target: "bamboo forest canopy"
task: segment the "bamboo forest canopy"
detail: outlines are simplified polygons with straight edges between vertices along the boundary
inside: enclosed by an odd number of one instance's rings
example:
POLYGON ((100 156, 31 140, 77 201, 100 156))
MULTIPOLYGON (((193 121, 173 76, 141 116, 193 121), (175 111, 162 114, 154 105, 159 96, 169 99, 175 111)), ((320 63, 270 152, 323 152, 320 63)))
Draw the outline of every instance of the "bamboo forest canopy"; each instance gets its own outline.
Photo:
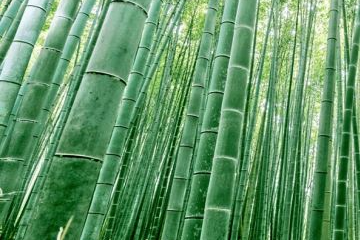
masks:
POLYGON ((360 141, 358 133, 360 119, 360 87, 358 74, 360 42, 360 0, 9 0, 0 0, 0 239, 9 240, 69 239, 74 240, 290 240, 360 240, 360 141))

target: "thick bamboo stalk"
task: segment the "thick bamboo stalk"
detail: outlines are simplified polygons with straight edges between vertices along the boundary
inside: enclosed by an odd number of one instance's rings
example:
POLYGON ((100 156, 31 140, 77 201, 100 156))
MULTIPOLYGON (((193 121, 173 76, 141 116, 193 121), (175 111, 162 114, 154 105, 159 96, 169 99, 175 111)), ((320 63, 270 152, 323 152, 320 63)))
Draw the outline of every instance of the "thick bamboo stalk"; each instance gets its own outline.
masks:
POLYGON ((67 37, 77 10, 79 1, 67 0, 63 0, 59 6, 43 47, 31 71, 29 80, 27 82, 27 90, 24 95, 22 103, 19 108, 12 131, 5 140, 5 147, 0 155, 1 172, 1 176, 4 180, 1 181, 1 187, 10 192, 20 190, 21 177, 29 163, 29 159, 34 148, 36 136, 35 128, 40 122, 40 113, 48 92, 51 82, 52 77, 54 73, 67 37))
POLYGON ((218 137, 216 143, 215 152, 205 207, 205 213, 201 236, 202 240, 228 239, 230 233, 229 229, 230 225, 232 207, 235 191, 235 183, 239 154, 242 124, 245 105, 247 82, 251 59, 251 55, 254 33, 257 3, 257 1, 250 1, 240 0, 238 6, 233 40, 223 102, 222 103, 218 137))
POLYGON ((198 151, 194 164, 194 168, 190 190, 189 199, 186 210, 182 239, 199 239, 201 232, 207 190, 210 177, 212 161, 214 153, 214 146, 216 143, 221 106, 230 55, 232 39, 233 39, 234 23, 238 1, 229 0, 225 1, 224 10, 221 23, 218 43, 215 56, 213 71, 211 77, 207 98, 207 102, 205 107, 204 118, 200 136, 198 151))
POLYGON ((0 89, 2 89, 2 93, 0 96, 0 105, 2 106, 0 109, 0 144, 2 141, 5 129, 8 125, 8 121, 21 85, 35 44, 38 38, 45 21, 49 4, 53 0, 29 0, 26 8, 13 41, 8 51, 6 60, 4 61, 0 77, 0 89))
MULTIPOLYGON (((93 198, 90 206, 81 238, 85 240, 91 238, 95 238, 100 235, 101 227, 108 209, 111 198, 111 194, 113 189, 119 168, 121 155, 122 155, 123 147, 122 141, 125 142, 125 138, 121 131, 121 125, 117 124, 118 122, 123 120, 124 115, 120 115, 121 111, 120 111, 116 121, 104 159, 103 166, 100 171, 97 183, 94 191, 93 198)), ((144 31, 143 33, 135 60, 132 72, 129 77, 129 83, 125 91, 126 92, 133 90, 132 94, 136 94, 137 89, 130 89, 132 76, 139 75, 142 77, 142 71, 144 68, 144 62, 146 62, 151 45, 151 41, 155 30, 160 12, 161 4, 161 0, 156 0, 152 2, 149 12, 149 16, 145 23, 144 31)), ((133 117, 129 113, 128 118, 133 117)))
POLYGON ((329 21, 327 47, 327 54, 325 70, 325 79, 323 88, 323 92, 321 109, 317 147, 317 153, 312 196, 312 209, 309 222, 309 239, 321 239, 322 229, 322 222, 324 210, 325 188, 327 180, 328 168, 328 162, 331 158, 331 145, 333 122, 333 114, 334 94, 336 71, 336 51, 338 32, 339 19, 338 8, 339 5, 338 0, 332 0, 331 3, 329 13, 329 21))
POLYGON ((33 234, 27 234, 25 239, 38 239, 44 236, 56 236, 59 227, 64 225, 74 216, 68 234, 75 239, 79 239, 81 234, 96 182, 103 160, 107 145, 111 135, 112 128, 115 123, 118 107, 135 55, 147 15, 148 8, 150 4, 150 0, 135 0, 131 1, 111 1, 109 8, 96 44, 80 86, 68 119, 60 139, 58 147, 49 169, 49 175, 44 184, 44 189, 40 197, 42 201, 37 206, 34 220, 28 231, 33 234), (50 215, 45 213, 49 207, 55 209, 50 215), (67 201, 61 201, 63 195, 69 196, 67 201), (118 22, 124 24, 119 27, 118 22), (98 124, 99 119, 103 124, 98 124), (68 169, 72 169, 69 173, 68 169))

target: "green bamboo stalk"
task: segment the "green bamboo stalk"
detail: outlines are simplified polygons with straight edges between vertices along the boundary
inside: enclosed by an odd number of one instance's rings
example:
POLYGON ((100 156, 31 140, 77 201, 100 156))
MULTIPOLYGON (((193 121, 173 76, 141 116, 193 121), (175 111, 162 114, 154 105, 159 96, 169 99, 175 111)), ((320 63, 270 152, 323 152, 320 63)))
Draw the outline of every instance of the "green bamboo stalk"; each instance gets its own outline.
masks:
MULTIPOLYGON (((182 92, 179 102, 180 107, 175 118, 174 130, 173 138, 171 142, 170 148, 166 157, 168 160, 168 164, 164 178, 164 182, 160 190, 160 195, 158 204, 155 210, 154 217, 157 221, 154 222, 150 228, 150 239, 159 239, 161 232, 161 227, 163 224, 164 219, 165 221, 166 208, 169 198, 171 187, 170 189, 172 179, 174 174, 176 159, 178 149, 178 145, 180 140, 181 128, 180 124, 181 124, 185 108, 186 102, 190 89, 191 79, 193 74, 193 70, 189 71, 188 68, 194 68, 193 64, 195 61, 196 54, 192 54, 193 56, 189 55, 191 51, 188 51, 188 59, 191 59, 186 64, 185 70, 186 68, 187 70, 180 78, 184 79, 180 82, 187 82, 186 86, 185 91, 182 92)), ((191 49, 191 42, 189 42, 189 49, 191 49)), ((186 42, 183 46, 187 46, 186 42)))
POLYGON ((175 145, 179 136, 178 134, 180 129, 181 117, 184 110, 184 105, 183 103, 189 89, 188 87, 187 90, 183 92, 179 101, 180 105, 177 115, 175 118, 175 122, 173 130, 172 139, 170 143, 171 144, 166 155, 166 159, 168 159, 166 165, 163 170, 164 172, 161 176, 159 183, 158 192, 159 190, 159 196, 156 200, 156 206, 154 203, 154 211, 151 219, 148 220, 153 223, 149 226, 149 230, 148 237, 150 239, 158 239, 160 232, 160 225, 164 214, 162 214, 165 204, 167 201, 168 196, 170 192, 169 183, 170 176, 173 171, 175 161, 173 160, 174 156, 175 145), (155 219, 155 222, 152 221, 155 219))
POLYGON ((200 134, 198 153, 194 163, 194 169, 190 191, 189 200, 186 210, 182 239, 199 239, 201 233, 201 229, 204 213, 206 194, 210 177, 211 165, 214 151, 213 147, 216 142, 221 106, 230 54, 233 35, 236 12, 238 1, 234 1, 230 0, 225 2, 221 24, 219 37, 209 89, 205 108, 203 125, 200 134))
MULTIPOLYGON (((28 200, 25 199, 26 203, 26 207, 24 207, 22 215, 20 221, 18 219, 19 229, 16 238, 18 240, 23 239, 27 228, 29 224, 34 213, 35 204, 37 203, 38 197, 41 190, 44 182, 48 175, 47 174, 50 164, 51 159, 54 154, 59 141, 59 138, 62 132, 68 116, 79 85, 81 78, 74 76, 78 74, 80 66, 85 65, 88 60, 87 54, 89 57, 94 46, 104 18, 105 17, 106 9, 102 9, 99 19, 95 19, 92 24, 87 42, 86 43, 80 61, 76 65, 70 77, 70 84, 67 91, 65 100, 60 113, 58 117, 57 123, 54 128, 49 144, 48 149, 44 161, 43 165, 40 171, 28 200)), ((100 5, 97 11, 100 12, 100 5)))
POLYGON ((223 102, 222 103, 219 131, 215 149, 215 152, 205 207, 205 213, 201 236, 201 240, 222 239, 228 239, 230 233, 229 229, 230 223, 232 206, 235 192, 235 183, 239 154, 240 141, 241 137, 240 132, 242 126, 243 116, 245 105, 247 82, 251 59, 251 55, 254 33, 257 3, 257 1, 250 1, 240 0, 238 6, 233 40, 223 102))
POLYGON ((23 1, 21 6, 11 26, 3 38, 1 39, 0 44, 0 65, 1 65, 9 49, 17 31, 27 5, 28 1, 29 0, 24 0, 26 1, 23 1))
POLYGON ((175 169, 175 173, 171 189, 170 197, 167 209, 164 226, 161 239, 177 239, 179 234, 181 233, 180 224, 181 224, 184 210, 186 191, 190 177, 190 169, 192 162, 193 154, 197 132, 197 128, 200 115, 200 108, 204 100, 203 98, 206 82, 206 76, 209 69, 209 64, 213 37, 215 29, 216 17, 219 1, 217 0, 210 0, 208 3, 208 8, 205 21, 205 24, 202 36, 191 89, 189 103, 186 115, 184 129, 181 138, 179 150, 177 157, 175 169))
MULTIPOLYGON (((345 81, 346 74, 342 74, 342 70, 340 44, 340 31, 338 31, 337 51, 337 80, 336 87, 337 97, 337 101, 336 118, 337 116, 336 125, 336 131, 334 145, 333 143, 334 153, 332 159, 328 163, 328 171, 325 189, 325 201, 324 206, 326 207, 324 213, 323 219, 322 234, 322 239, 325 240, 331 238, 332 233, 333 221, 332 212, 333 214, 334 193, 333 195, 334 185, 334 179, 336 167, 336 161, 340 148, 341 131, 342 121, 343 99, 343 78, 343 77, 345 81)), ((348 64, 344 65, 347 69, 348 64)), ((342 8, 340 4, 339 8, 342 8)), ((346 54, 343 55, 346 56, 346 54)))
POLYGON ((327 181, 328 167, 328 162, 331 158, 331 143, 332 135, 334 94, 336 71, 336 48, 338 32, 338 24, 339 20, 338 13, 338 7, 339 5, 338 0, 331 0, 329 15, 329 23, 327 45, 327 53, 325 71, 325 78, 324 83, 320 118, 319 129, 317 144, 317 157, 316 157, 313 188, 312 195, 312 209, 309 222, 309 239, 321 239, 322 229, 322 221, 324 212, 325 186, 327 181))
POLYGON ((1 157, 0 161, 2 166, 1 171, 1 175, 3 179, 1 188, 7 189, 8 192, 19 191, 21 180, 20 176, 23 174, 24 169, 29 163, 29 159, 36 141, 32 141, 35 134, 34 130, 39 121, 40 111, 46 97, 49 86, 64 45, 68 33, 72 24, 72 20, 76 13, 79 1, 63 0, 59 6, 54 20, 49 30, 50 31, 38 58, 35 63, 31 71, 30 77, 27 83, 27 90, 24 95, 22 104, 20 104, 18 113, 11 134, 6 138, 5 147, 1 153, 1 157))
MULTIPOLYGON (((74 54, 76 49, 80 47, 81 39, 83 33, 87 24, 87 21, 89 17, 96 0, 86 0, 81 6, 80 10, 78 11, 75 19, 65 43, 62 53, 55 71, 53 74, 52 80, 45 100, 40 113, 39 118, 39 123, 35 131, 35 135, 39 136, 39 140, 37 140, 37 148, 41 148, 41 143, 43 139, 47 137, 46 130, 46 125, 52 120, 47 117, 50 115, 56 110, 53 105, 54 102, 58 94, 60 88, 63 84, 63 79, 66 75, 66 71, 74 54)), ((33 157, 32 157, 29 169, 34 162, 33 157)), ((36 156, 37 151, 33 151, 33 155, 36 156)))
MULTIPOLYGON (((356 111, 356 105, 355 103, 353 107, 352 122, 353 144, 354 150, 355 170, 356 172, 354 177, 355 177, 356 184, 357 190, 356 196, 357 204, 358 211, 359 211, 360 197, 360 190, 359 192, 360 186, 360 149, 358 133, 358 129, 356 117, 357 116, 356 111)), ((345 59, 345 66, 348 71, 350 58, 349 40, 347 28, 347 22, 346 17, 345 4, 341 0, 342 5, 341 6, 343 11, 344 31, 345 55, 344 53, 345 59)), ((342 96, 340 91, 343 89, 339 88, 339 98, 342 104, 342 96)), ((341 70, 341 60, 339 60, 339 67, 341 70)), ((339 79, 341 82, 341 76, 340 74, 339 79)), ((356 104, 356 97, 354 100, 356 104)), ((359 221, 359 218, 355 220, 359 221)), ((359 232, 358 235, 360 234, 359 232)))
MULTIPOLYGON (((130 215, 129 222, 127 230, 123 236, 124 239, 129 239, 136 231, 136 235, 139 235, 139 231, 140 227, 135 231, 137 225, 141 225, 141 214, 139 211, 142 205, 146 205, 143 208, 145 208, 148 201, 151 190, 154 186, 154 184, 150 185, 147 188, 146 185, 154 182, 154 173, 156 173, 160 163, 159 161, 161 158, 152 157, 154 153, 156 146, 156 138, 159 138, 161 122, 161 117, 163 118, 170 112, 165 113, 164 110, 167 109, 164 101, 167 91, 170 81, 169 75, 174 56, 174 48, 169 45, 170 51, 168 54, 161 81, 158 94, 157 101, 159 104, 156 105, 154 111, 155 115, 148 133, 144 142, 144 146, 142 153, 138 156, 140 157, 141 169, 147 169, 144 172, 144 176, 140 178, 140 182, 136 185, 139 189, 140 204, 135 204, 134 209, 130 215), (148 168, 144 168, 147 164, 148 168), (137 224, 134 223, 137 219, 137 224)), ((173 84, 177 85, 176 83, 180 79, 175 79, 176 82, 173 84)), ((174 91, 173 96, 176 91, 174 91)))
POLYGON ((60 226, 64 226, 73 215, 73 221, 67 233, 76 240, 80 237, 101 165, 116 117, 118 105, 120 101, 140 39, 150 1, 146 0, 135 0, 133 1, 112 1, 105 19, 96 44, 80 86, 70 114, 60 139, 58 147, 49 170, 49 175, 44 184, 44 190, 40 196, 42 200, 37 207, 33 222, 28 231, 31 235, 27 234, 25 239, 38 239, 45 235, 55 237, 60 226), (50 214, 46 214, 46 218, 41 217, 50 207, 55 210, 50 214), (65 202, 61 200, 65 193, 70 198, 65 202), (119 21, 125 24, 118 28, 119 21), (98 124, 100 118, 103 124, 98 124), (67 170, 71 168, 71 173, 67 170))
POLYGON ((9 4, 10 4, 12 0, 6 0, 6 3, 5 1, 2 7, 2 11, 0 13, 0 21, 2 19, 6 11, 9 6, 9 4))
MULTIPOLYGON (((81 238, 82 239, 96 238, 100 233, 102 223, 106 214, 118 171, 124 143, 121 145, 121 141, 125 142, 125 138, 122 134, 122 125, 117 123, 123 120, 124 115, 121 110, 120 111, 113 129, 108 148, 105 155, 103 164, 95 189, 90 207, 81 238)), ((128 84, 125 93, 136 94, 137 89, 130 89, 134 77, 138 75, 142 76, 143 66, 147 58, 150 51, 152 37, 156 27, 161 7, 161 0, 156 0, 152 2, 149 12, 149 16, 145 23, 144 31, 142 37, 134 63, 132 73, 130 73, 128 84)), ((124 95, 122 105, 124 102, 125 94, 124 95)), ((128 118, 132 117, 129 113, 128 118)))
POLYGON ((336 240, 345 238, 346 220, 347 193, 348 165, 350 153, 350 145, 351 129, 352 115, 354 103, 354 94, 355 90, 354 88, 357 69, 359 45, 360 41, 360 2, 358 2, 358 8, 356 12, 356 17, 353 36, 352 49, 351 49, 347 83, 346 87, 344 112, 342 130, 338 173, 336 179, 335 219, 333 233, 336 240))
POLYGON ((271 61, 268 91, 265 108, 266 114, 266 126, 264 130, 262 157, 262 161, 261 163, 263 170, 259 173, 262 178, 259 183, 260 185, 259 195, 260 194, 258 213, 257 218, 258 218, 257 223, 259 231, 256 232, 259 239, 266 239, 269 234, 269 225, 268 220, 269 210, 269 194, 270 186, 272 185, 270 181, 274 181, 275 177, 272 168, 275 162, 272 152, 272 146, 271 139, 276 137, 274 128, 275 128, 274 122, 275 108, 275 92, 278 79, 278 70, 280 67, 278 66, 279 38, 279 32, 281 28, 279 25, 279 13, 278 8, 279 4, 278 1, 274 1, 272 6, 274 13, 274 20, 273 18, 274 28, 273 45, 271 61))
MULTIPOLYGON (((185 6, 186 0, 181 0, 177 3, 177 7, 174 10, 174 14, 173 18, 169 20, 168 27, 160 34, 159 45, 158 43, 156 54, 151 51, 150 56, 147 62, 144 77, 145 75, 144 81, 139 85, 136 86, 140 88, 140 92, 137 96, 136 103, 134 107, 130 108, 130 113, 134 114, 139 111, 139 110, 143 105, 146 99, 147 93, 152 80, 155 73, 158 68, 160 61, 165 49, 168 44, 171 35, 183 12, 185 6)), ((153 45, 152 48, 156 48, 153 45)), ((124 125, 125 127, 128 125, 124 125)))
POLYGON ((45 21, 49 4, 53 0, 30 0, 26 8, 13 41, 7 54, 7 58, 3 61, 3 65, 0 77, 0 89, 2 89, 2 93, 0 96, 0 105, 2 106, 0 109, 0 143, 1 143, 5 130, 8 125, 8 121, 18 93, 35 44, 38 38, 45 21), (19 56, 23 56, 20 59, 19 56))
POLYGON ((53 103, 54 99, 56 98, 59 87, 62 85, 63 79, 69 66, 71 60, 77 48, 81 44, 81 39, 92 10, 97 0, 84 0, 77 14, 68 36, 60 59, 52 79, 51 85, 47 99, 42 112, 44 116, 40 117, 45 121, 53 103))
MULTIPOLYGON (((256 122, 258 114, 257 115, 258 104, 260 97, 260 87, 262 80, 262 76, 264 68, 265 59, 268 43, 269 34, 271 29, 271 23, 273 20, 273 6, 276 1, 272 1, 272 6, 270 10, 264 42, 261 53, 261 57, 259 62, 256 85, 254 91, 254 98, 251 109, 250 113, 252 113, 250 117, 248 126, 243 126, 244 135, 245 145, 244 150, 240 153, 244 156, 241 159, 242 163, 239 167, 238 186, 237 190, 236 200, 234 208, 234 213, 232 227, 232 232, 231 239, 238 239, 239 230, 241 219, 241 211, 244 201, 246 190, 246 182, 248 178, 248 170, 250 163, 250 149, 252 144, 255 127, 256 122)), ((246 100, 250 102, 250 99, 246 100)), ((256 11, 259 12, 259 10, 256 11)))
MULTIPOLYGON (((262 145, 261 137, 259 137, 257 142, 255 151, 254 162, 251 167, 249 177, 250 181, 249 182, 248 192, 247 190, 248 201, 246 197, 245 199, 247 200, 244 204, 244 218, 242 226, 241 235, 245 239, 251 239, 252 229, 252 223, 254 220, 254 215, 256 214, 251 214, 256 211, 255 206, 255 201, 257 190, 256 192, 257 179, 259 172, 260 164, 259 166, 260 161, 258 161, 259 156, 261 152, 261 143, 262 145)), ((259 132, 263 134, 263 130, 265 122, 265 117, 263 117, 260 126, 259 132)))
MULTIPOLYGON (((159 118, 162 112, 159 112, 160 108, 163 104, 160 98, 160 93, 163 93, 163 87, 165 83, 165 69, 168 69, 169 62, 166 61, 166 67, 157 72, 162 75, 159 81, 159 87, 152 89, 150 96, 146 105, 137 115, 137 119, 139 119, 139 125, 134 134, 135 139, 130 141, 134 142, 133 149, 126 153, 126 162, 130 164, 129 174, 125 178, 124 188, 121 191, 121 199, 127 199, 124 201, 118 202, 118 209, 122 211, 117 216, 120 223, 115 225, 115 232, 112 236, 118 236, 125 239, 127 234, 135 235, 133 226, 137 224, 134 221, 138 222, 139 214, 139 210, 138 206, 142 206, 145 202, 144 195, 147 192, 143 189, 146 184, 149 188, 152 186, 148 184, 148 173, 154 163, 151 152, 152 152, 156 144, 156 137, 158 134, 158 129, 159 118), (151 100, 154 96, 158 104, 154 106, 150 106, 151 100), (148 117, 142 115, 150 108, 152 112, 148 113, 148 117), (130 176, 139 176, 139 178, 133 178, 130 176), (128 209, 124 207, 128 205, 128 209)), ((157 73, 154 79, 159 79, 157 73)), ((170 50, 170 44, 168 48, 170 50)))
POLYGON ((294 105, 292 133, 290 137, 289 153, 288 158, 289 163, 286 175, 286 183, 284 197, 282 217, 283 224, 281 224, 281 239, 289 239, 292 231, 291 219, 293 218, 292 212, 293 214, 294 193, 293 188, 294 188, 296 172, 299 159, 299 151, 301 151, 301 118, 303 103, 305 81, 309 62, 308 59, 312 33, 314 29, 314 21, 316 10, 316 0, 310 0, 311 7, 307 13, 306 11, 307 20, 303 24, 307 30, 303 32, 304 40, 301 45, 299 68, 295 90, 295 100, 294 105))
MULTIPOLYGON (((128 130, 133 126, 135 118, 141 113, 140 109, 144 102, 148 86, 157 68, 160 59, 164 51, 169 39, 169 35, 173 30, 177 21, 178 21, 184 7, 185 1, 181 0, 178 4, 178 7, 175 12, 173 23, 169 24, 167 31, 159 29, 160 34, 155 39, 166 37, 163 41, 157 39, 151 46, 150 55, 147 60, 148 63, 151 58, 151 54, 154 50, 157 41, 159 43, 158 52, 154 58, 154 62, 151 67, 147 63, 145 67, 139 64, 139 72, 132 72, 130 75, 128 86, 125 90, 120 109, 117 121, 115 125, 117 129, 116 135, 118 139, 116 149, 123 149, 128 130), (144 82, 142 81, 142 73, 146 77, 144 82), (140 94, 138 89, 141 89, 140 94)), ((106 230, 105 238, 107 238, 112 234, 113 230, 114 220, 116 216, 111 215, 115 213, 118 205, 116 200, 116 203, 112 205, 110 212, 109 221, 106 230)), ((129 160, 125 156, 122 165, 126 164, 123 171, 123 166, 121 166, 120 174, 123 178, 124 171, 128 169, 129 160)), ((123 184, 123 179, 119 179, 118 186, 117 188, 121 189, 123 184)), ((116 199, 122 193, 116 192, 116 199)), ((144 53, 147 53, 144 48, 144 53)))
MULTIPOLYGON (((297 34, 298 36, 299 23, 300 5, 300 1, 298 1, 296 14, 295 33, 291 56, 290 67, 289 72, 290 72, 288 80, 289 81, 287 93, 287 102, 285 114, 285 119, 283 135, 282 139, 280 156, 281 166, 280 165, 279 189, 280 189, 278 193, 276 205, 276 209, 281 209, 284 202, 284 198, 286 187, 285 189, 286 175, 288 166, 288 162, 286 161, 288 157, 289 139, 290 119, 292 96, 292 89, 295 63, 296 49, 298 39, 297 34)), ((282 235, 281 228, 283 223, 281 220, 282 216, 281 211, 277 211, 275 218, 276 218, 275 222, 274 227, 276 231, 275 235, 278 239, 282 235)))
POLYGON ((9 6, 6 11, 2 17, 0 21, 0 40, 1 40, 10 27, 15 18, 17 14, 17 13, 21 7, 23 0, 12 0, 9 6))
MULTIPOLYGON (((135 180, 136 183, 132 183, 134 179, 130 177, 133 176, 139 176, 138 172, 142 172, 141 169, 145 166, 148 161, 143 162, 143 161, 140 160, 135 162, 139 163, 133 168, 134 173, 129 172, 131 173, 128 175, 129 184, 133 184, 135 186, 144 185, 140 182, 142 181, 137 181, 135 180)), ((118 224, 118 228, 121 229, 125 229, 125 232, 128 227, 125 226, 127 226, 128 218, 132 219, 136 219, 132 216, 134 216, 133 212, 138 210, 135 210, 123 211, 124 207, 121 207, 121 212, 119 216, 123 222, 124 223, 118 224)), ((137 159, 145 158, 146 159, 148 158, 148 154, 146 153, 148 148, 146 146, 140 154, 132 154, 134 159, 130 161, 132 162, 137 159)), ((146 134, 147 135, 151 134, 152 132, 156 133, 157 132, 152 129, 154 127, 151 127, 146 134)), ((132 194, 127 192, 129 191, 123 191, 123 196, 128 196, 132 194)), ((136 209, 135 205, 140 204, 144 204, 142 200, 137 203, 136 202, 134 206, 135 208, 133 209, 136 209)), ((181 92, 176 90, 180 86, 175 84, 175 92, 181 92)), ((133 186, 128 186, 130 187, 124 187, 124 189, 130 189, 130 190, 134 188, 133 186)), ((148 143, 139 143, 142 145, 147 146, 150 144, 148 143)), ((132 197, 131 197, 127 199, 131 202, 133 202, 132 197)), ((140 130, 145 126, 143 125, 138 132, 143 132, 143 130, 140 130)), ((137 232, 133 234, 139 235, 140 231, 135 231, 137 232)), ((142 217, 140 214, 139 216, 139 220, 140 222, 142 217)), ((125 203, 121 203, 121 206, 126 206, 125 203)), ((158 95, 156 102, 160 101, 158 95)), ((148 104, 147 105, 143 110, 148 109, 148 104)), ((177 79, 176 82, 180 78, 174 77, 174 79, 177 79)), ((151 93, 149 99, 148 97, 149 101, 152 97, 151 98, 152 93, 151 93)), ((133 152, 137 152, 139 151, 135 149, 133 152)), ((184 56, 184 55, 180 53, 180 56, 184 56)), ((166 65, 168 65, 168 61, 166 61, 166 65)), ((157 122, 156 118, 158 117, 155 117, 155 122, 157 122)), ((156 113, 155 116, 158 116, 158 113, 156 113)), ((140 199, 138 195, 137 197, 135 198, 140 199)), ((153 87, 152 92, 154 92, 154 88, 153 87)), ((182 47, 182 49, 187 49, 183 47, 182 47)), ((154 108, 157 108, 156 104, 154 108)), ((140 115, 138 115, 138 118, 140 118, 140 115)), ((161 51, 161 47, 159 50, 161 51)), ((170 102, 172 101, 174 100, 170 100, 170 102)), ((153 115, 152 113, 149 114, 153 115)), ((170 98, 173 99, 173 97, 170 98)))

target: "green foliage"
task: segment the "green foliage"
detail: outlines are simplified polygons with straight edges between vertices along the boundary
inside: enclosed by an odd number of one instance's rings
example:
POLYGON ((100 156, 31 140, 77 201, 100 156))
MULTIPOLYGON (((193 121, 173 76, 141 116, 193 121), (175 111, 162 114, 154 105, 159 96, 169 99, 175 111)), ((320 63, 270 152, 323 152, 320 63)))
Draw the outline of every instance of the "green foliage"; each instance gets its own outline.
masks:
POLYGON ((356 95, 360 88, 356 80, 359 3, 355 0, 141 0, 82 0, 79 6, 96 5, 82 13, 75 0, 31 0, 20 8, 21 0, 1 0, 0 5, 0 189, 0 235, 2 239, 53 239, 67 225, 65 239, 133 239, 137 240, 244 239, 345 239, 354 240, 360 238, 360 155, 358 134, 359 100, 356 95), (65 3, 73 6, 70 18, 56 15, 65 3))

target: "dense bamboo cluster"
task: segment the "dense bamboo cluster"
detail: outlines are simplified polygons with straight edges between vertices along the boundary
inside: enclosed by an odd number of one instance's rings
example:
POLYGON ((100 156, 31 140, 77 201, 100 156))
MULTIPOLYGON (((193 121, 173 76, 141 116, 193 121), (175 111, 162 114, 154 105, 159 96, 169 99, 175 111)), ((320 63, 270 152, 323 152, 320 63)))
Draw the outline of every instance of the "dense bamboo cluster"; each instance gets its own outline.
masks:
POLYGON ((360 42, 360 0, 65 0, 0 0, 0 239, 9 240, 70 239, 77 240, 274 240, 360 240, 360 149, 358 108, 360 104, 357 94, 360 89, 358 73, 360 42))

